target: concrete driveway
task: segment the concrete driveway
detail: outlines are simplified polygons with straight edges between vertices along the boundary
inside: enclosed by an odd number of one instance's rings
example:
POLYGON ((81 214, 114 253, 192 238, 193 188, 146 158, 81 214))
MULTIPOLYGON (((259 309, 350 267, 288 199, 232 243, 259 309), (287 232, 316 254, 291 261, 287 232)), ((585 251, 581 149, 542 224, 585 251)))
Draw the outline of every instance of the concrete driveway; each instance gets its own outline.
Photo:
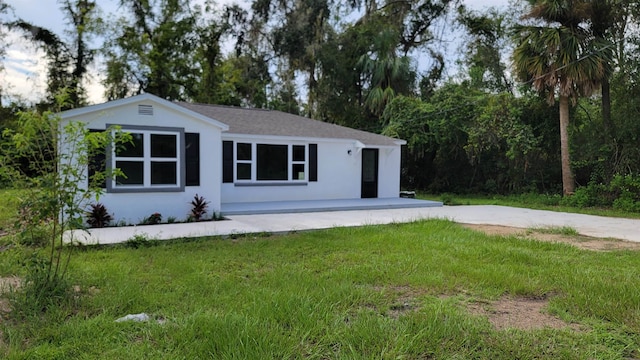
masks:
POLYGON ((410 222, 422 219, 435 218, 447 219, 460 223, 498 225, 522 228, 543 227, 570 227, 576 229, 581 235, 603 238, 613 238, 629 241, 640 242, 640 220, 606 217, 489 205, 473 205, 469 206, 454 206, 414 208, 336 211, 304 213, 241 215, 227 216, 228 220, 223 221, 142 226, 114 227, 84 231, 80 230, 69 232, 68 237, 73 237, 73 241, 89 244, 111 244, 124 242, 137 235, 152 239, 163 240, 179 238, 228 235, 265 232, 274 233, 343 227, 383 224, 398 222, 410 222))

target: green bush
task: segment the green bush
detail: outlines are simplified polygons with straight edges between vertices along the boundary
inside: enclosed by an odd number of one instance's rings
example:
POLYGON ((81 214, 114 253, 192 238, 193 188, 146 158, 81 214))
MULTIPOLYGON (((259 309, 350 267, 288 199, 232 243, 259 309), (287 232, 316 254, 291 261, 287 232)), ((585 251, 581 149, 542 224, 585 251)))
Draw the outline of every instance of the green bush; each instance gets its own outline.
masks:
POLYGON ((612 207, 613 209, 632 212, 640 212, 640 175, 615 175, 609 184, 605 184, 592 182, 585 186, 578 188, 575 192, 573 196, 563 198, 561 202, 562 205, 578 207, 582 208, 589 207, 612 207))

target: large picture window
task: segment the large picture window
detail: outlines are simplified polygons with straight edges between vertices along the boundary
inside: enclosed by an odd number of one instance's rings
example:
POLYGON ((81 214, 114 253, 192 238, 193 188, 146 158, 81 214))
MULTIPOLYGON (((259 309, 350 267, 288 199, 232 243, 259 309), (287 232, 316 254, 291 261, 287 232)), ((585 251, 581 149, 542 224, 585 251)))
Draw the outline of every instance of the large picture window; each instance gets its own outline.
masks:
POLYGON ((184 186, 183 146, 184 133, 181 129, 169 128, 136 127, 130 128, 122 127, 122 130, 130 133, 132 141, 115 148, 111 155, 111 166, 120 169, 125 176, 118 176, 113 179, 110 187, 112 191, 122 191, 133 190, 138 191, 146 189, 150 191, 180 191, 184 186))
POLYGON ((282 182, 301 183, 308 181, 317 181, 317 179, 310 179, 309 172, 315 170, 316 162, 310 163, 311 156, 308 152, 316 149, 316 144, 275 144, 240 142, 225 141, 223 145, 223 159, 227 159, 228 166, 223 167, 223 176, 224 182, 234 182, 238 184, 263 183, 278 183, 282 182))
POLYGON ((285 181, 289 180, 288 167, 288 145, 257 144, 257 162, 256 166, 257 170, 257 180, 278 180, 285 181))

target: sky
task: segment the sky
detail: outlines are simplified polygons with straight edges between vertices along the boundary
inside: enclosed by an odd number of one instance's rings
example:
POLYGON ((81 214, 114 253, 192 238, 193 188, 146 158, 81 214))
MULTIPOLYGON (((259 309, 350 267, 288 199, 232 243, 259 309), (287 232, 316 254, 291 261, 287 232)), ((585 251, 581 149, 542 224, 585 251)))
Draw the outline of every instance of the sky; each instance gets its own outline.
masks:
MULTIPOLYGON (((16 94, 28 102, 34 102, 42 98, 45 92, 46 70, 42 52, 31 45, 25 43, 19 36, 11 35, 8 40, 9 45, 6 49, 6 53, 3 60, 5 69, 0 75, 0 86, 5 94, 16 94)), ((57 34, 63 36, 66 22, 57 0, 5 0, 13 9, 15 17, 24 19, 29 22, 51 30, 57 34)), ((87 89, 90 103, 100 103, 105 101, 103 94, 104 90, 100 83, 101 79, 99 65, 94 65, 90 72, 91 76, 85 85, 87 89)), ((471 9, 480 10, 490 7, 506 7, 509 0, 465 0, 463 2, 471 9)), ((99 5, 105 14, 117 13, 119 0, 98 0, 99 5)))

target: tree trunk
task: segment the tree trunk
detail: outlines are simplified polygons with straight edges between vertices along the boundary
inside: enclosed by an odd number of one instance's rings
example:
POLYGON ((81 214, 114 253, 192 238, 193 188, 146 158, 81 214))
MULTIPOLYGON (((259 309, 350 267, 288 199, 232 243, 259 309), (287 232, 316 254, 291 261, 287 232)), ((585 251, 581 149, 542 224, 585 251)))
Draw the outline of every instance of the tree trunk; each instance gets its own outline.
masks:
POLYGON ((603 125, 606 138, 607 137, 606 141, 610 141, 614 138, 615 131, 613 123, 611 119, 611 106, 610 89, 610 85, 609 80, 606 78, 602 80, 602 90, 601 88, 602 96, 602 111, 603 125))
POLYGON ((575 182, 573 173, 571 167, 569 147, 568 127, 569 123, 569 100, 568 96, 560 95, 559 100, 560 126, 561 156, 562 179, 563 187, 563 196, 572 195, 575 189, 575 182))

